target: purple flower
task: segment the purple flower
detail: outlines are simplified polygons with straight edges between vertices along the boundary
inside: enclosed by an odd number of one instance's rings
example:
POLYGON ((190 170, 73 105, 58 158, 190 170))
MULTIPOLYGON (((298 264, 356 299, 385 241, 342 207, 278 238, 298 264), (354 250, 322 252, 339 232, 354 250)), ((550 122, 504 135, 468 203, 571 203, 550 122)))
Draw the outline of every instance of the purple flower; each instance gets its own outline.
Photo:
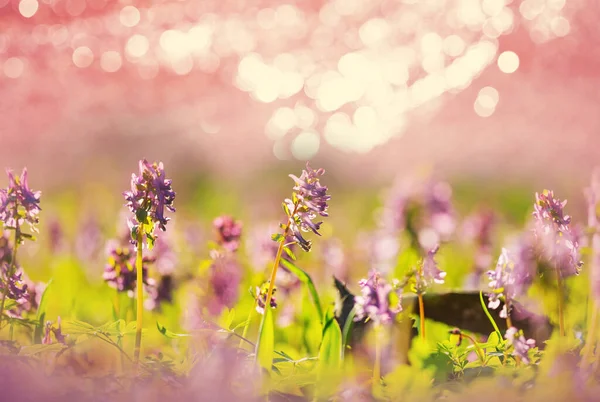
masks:
POLYGON ((12 261, 12 255, 13 249, 10 244, 9 235, 8 231, 4 231, 0 237, 0 263, 6 263, 10 264, 12 261))
POLYGON ((24 271, 18 267, 17 272, 21 274, 21 282, 25 287, 26 285, 27 293, 24 298, 19 299, 16 306, 9 311, 7 314, 14 318, 21 318, 24 313, 28 313, 36 311, 41 301, 41 298, 46 288, 47 284, 42 282, 34 282, 28 278, 24 271))
POLYGON ((451 200, 452 196, 452 189, 447 183, 430 179, 424 181, 412 179, 397 182, 392 189, 387 199, 383 211, 381 225, 393 235, 406 230, 409 235, 414 248, 427 250, 433 248, 437 244, 448 239, 455 229, 455 215, 451 200))
POLYGON ((172 245, 168 238, 161 237, 156 240, 155 245, 152 250, 152 256, 154 257, 156 270, 161 276, 173 274, 178 263, 177 255, 173 249, 172 245))
POLYGON ((232 217, 224 215, 214 219, 213 226, 217 232, 217 243, 223 247, 233 252, 234 252, 239 248, 242 231, 242 223, 239 221, 235 221, 232 217))
POLYGON ((30 191, 28 184, 27 168, 24 168, 21 176, 15 176, 11 170, 7 170, 9 181, 9 188, 0 190, 0 220, 2 220, 7 228, 15 229, 21 226, 25 221, 29 224, 32 231, 38 232, 36 226, 39 221, 38 215, 41 209, 39 205, 41 193, 40 191, 30 191))
POLYGON ((534 348, 536 343, 534 339, 526 339, 521 331, 514 327, 509 327, 506 332, 505 337, 507 340, 508 345, 513 345, 513 350, 512 355, 519 358, 525 364, 530 364, 529 351, 532 348, 534 348))
POLYGON ((503 248, 495 269, 488 271, 489 285, 492 291, 488 296, 489 300, 488 307, 494 309, 498 308, 502 298, 505 302, 499 317, 507 318, 506 302, 512 300, 523 294, 532 283, 536 268, 533 253, 533 247, 527 237, 523 237, 514 244, 511 249, 503 248))
POLYGON ((19 304, 26 303, 28 294, 28 286, 23 279, 23 273, 21 269, 16 269, 11 275, 11 266, 6 262, 2 262, 0 265, 0 294, 6 294, 7 298, 15 301, 19 304))
POLYGON ((322 246, 321 257, 325 271, 343 281, 345 281, 348 275, 348 268, 345 253, 340 240, 336 238, 332 238, 325 241, 322 246))
POLYGON ((397 281, 393 281, 393 285, 387 283, 376 270, 372 272, 368 279, 363 279, 358 282, 361 289, 361 296, 355 296, 355 321, 361 321, 367 318, 373 321, 377 324, 384 324, 392 322, 397 314, 402 311, 401 300, 401 292, 397 285, 397 281), (396 297, 396 301, 392 300, 392 296, 396 297))
POLYGON ((210 269, 209 283, 212 294, 212 298, 209 304, 209 309, 212 314, 216 315, 220 313, 224 307, 232 308, 238 300, 239 291, 239 287, 241 279, 241 267, 235 258, 231 254, 221 253, 214 251, 211 253, 212 263, 210 269))
POLYGON ((492 234, 496 220, 496 216, 494 212, 490 210, 485 210, 470 216, 464 221, 462 229, 463 240, 475 242, 475 251, 473 272, 467 278, 465 287, 479 289, 480 280, 482 276, 488 269, 492 262, 492 253, 493 243, 492 234))
POLYGON ((131 190, 124 193, 126 204, 135 217, 134 221, 131 224, 133 233, 140 229, 140 224, 151 243, 154 238, 153 234, 154 228, 157 224, 162 231, 166 231, 166 225, 169 219, 164 216, 165 209, 175 213, 173 202, 175 197, 175 193, 172 189, 171 184, 171 180, 166 179, 164 169, 162 162, 150 164, 147 160, 144 159, 139 162, 139 175, 132 174, 131 185, 131 190))
POLYGON ((313 170, 307 161, 306 168, 299 178, 293 175, 289 175, 295 182, 293 200, 285 199, 284 205, 288 213, 290 227, 291 231, 297 242, 303 250, 310 251, 312 243, 302 236, 302 232, 307 232, 311 231, 320 236, 319 230, 322 223, 312 221, 318 216, 327 217, 328 202, 332 196, 327 194, 327 187, 320 184, 319 176, 325 173, 324 169, 313 170))
POLYGON ((49 246, 52 253, 57 253, 63 250, 65 245, 64 236, 64 232, 61 224, 58 219, 55 219, 50 222, 49 227, 49 231, 48 236, 49 246))
MULTIPOLYGON (((268 290, 268 282, 261 287, 262 288, 256 287, 255 301, 256 299, 256 310, 260 315, 264 314, 268 290)), ((278 288, 274 287, 272 292, 272 296, 270 302, 270 307, 273 309, 277 308, 277 303, 275 297, 275 293, 278 288)))
MULTIPOLYGON (((92 215, 86 219, 80 224, 75 241, 75 252, 78 258, 84 261, 88 261, 98 257, 102 249, 102 244, 103 238, 102 231, 97 221, 92 215)), ((128 238, 131 236, 128 233, 128 238)))
POLYGON ((429 287, 434 283, 443 284, 446 276, 446 272, 440 269, 435 259, 435 255, 440 247, 435 247, 427 252, 427 254, 423 260, 421 269, 416 271, 416 285, 415 285, 417 292, 423 293, 429 287))
POLYGON ((579 274, 582 263, 579 259, 578 242, 576 237, 570 228, 571 217, 564 214, 563 209, 567 202, 555 199, 552 191, 545 190, 542 194, 536 193, 536 201, 533 214, 535 221, 535 228, 534 232, 542 248, 543 257, 556 267, 557 267, 562 277, 567 277, 573 275, 579 274))
POLYGON ((365 233, 360 233, 358 237, 357 248, 366 253, 367 259, 367 263, 370 269, 385 274, 389 273, 394 267, 396 263, 400 249, 400 246, 398 237, 383 230, 376 230, 376 231, 365 233))
MULTIPOLYGON (((121 243, 117 241, 110 241, 107 246, 108 259, 103 276, 108 285, 116 289, 120 292, 127 292, 128 296, 133 298, 136 287, 136 270, 135 266, 136 254, 133 246, 129 243, 121 243)), ((148 265, 154 262, 154 258, 147 256, 143 258, 142 266, 143 268, 142 272, 144 287, 148 293, 152 293, 156 287, 155 282, 148 274, 148 265)))

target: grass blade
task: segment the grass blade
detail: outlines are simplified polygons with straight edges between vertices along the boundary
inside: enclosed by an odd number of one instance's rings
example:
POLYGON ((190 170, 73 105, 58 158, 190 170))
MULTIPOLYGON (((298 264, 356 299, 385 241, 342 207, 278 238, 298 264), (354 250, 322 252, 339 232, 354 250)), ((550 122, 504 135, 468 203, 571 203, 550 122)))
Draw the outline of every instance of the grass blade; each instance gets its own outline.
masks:
POLYGON ((316 288, 312 279, 306 272, 298 267, 294 264, 289 261, 282 259, 281 264, 293 274, 302 282, 308 287, 310 293, 318 313, 320 319, 323 320, 323 311, 321 305, 320 299, 317 292, 316 288))

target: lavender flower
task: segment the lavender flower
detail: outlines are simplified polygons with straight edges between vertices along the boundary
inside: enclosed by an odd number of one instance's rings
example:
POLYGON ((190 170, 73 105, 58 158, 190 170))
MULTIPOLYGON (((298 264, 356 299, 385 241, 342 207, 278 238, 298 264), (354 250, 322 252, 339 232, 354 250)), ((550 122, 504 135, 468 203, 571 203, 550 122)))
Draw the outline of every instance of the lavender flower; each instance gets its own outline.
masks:
POLYGON ((370 268, 383 274, 389 273, 394 267, 396 263, 400 249, 400 243, 398 237, 383 230, 378 230, 365 233, 360 233, 357 240, 357 248, 366 254, 367 260, 366 262, 370 268))
MULTIPOLYGON (((39 221, 38 215, 41 209, 39 205, 41 193, 40 191, 30 191, 28 184, 27 168, 24 168, 21 176, 15 176, 11 170, 7 170, 9 181, 9 188, 0 190, 0 220, 4 222, 6 228, 16 229, 27 222, 33 232, 38 232, 37 225, 39 221)), ((19 243, 23 238, 19 235, 19 243)))
POLYGON ((212 298, 209 305, 210 312, 214 315, 219 314, 224 307, 233 307, 238 299, 240 280, 241 282, 241 268, 236 260, 229 254, 217 252, 213 250, 211 253, 212 263, 210 269, 209 285, 212 292, 212 298))
POLYGON ((462 230, 463 234, 462 239, 474 242, 476 248, 475 252, 473 272, 467 278, 466 283, 466 287, 471 288, 478 288, 480 283, 480 279, 492 263, 492 249, 493 247, 492 234, 496 219, 495 213, 490 210, 484 210, 467 218, 463 224, 462 230))
MULTIPOLYGON (((114 241, 110 241, 107 246, 108 258, 103 277, 107 284, 120 292, 127 292, 128 296, 133 298, 136 287, 136 273, 135 264, 136 256, 132 245, 128 243, 124 244, 114 241)), ((154 262, 154 258, 145 256, 143 259, 143 269, 142 271, 144 287, 148 293, 152 293, 156 286, 155 282, 148 274, 148 265, 154 262)))
MULTIPOLYGON (((265 311, 265 307, 266 303, 268 287, 266 284, 261 287, 262 288, 256 287, 255 301, 256 299, 256 310, 259 314, 263 315, 265 311)), ((275 286, 273 289, 273 294, 270 301, 270 307, 273 309, 277 308, 277 303, 274 295, 277 289, 275 286)))
POLYGON ((342 243, 338 238, 333 238, 323 242, 323 245, 321 255, 323 266, 329 277, 332 275, 341 280, 341 281, 345 281, 348 275, 348 269, 346 259, 342 245, 342 243))
MULTIPOLYGON (((166 179, 164 169, 163 162, 151 164, 144 159, 139 162, 139 175, 132 174, 131 185, 131 190, 124 193, 128 207, 135 217, 130 223, 133 235, 141 228, 152 245, 154 240, 154 231, 156 224, 162 231, 166 231, 166 225, 169 219, 164 216, 166 209, 172 212, 175 212, 173 205, 175 194, 171 186, 171 180, 166 179)), ((134 243, 138 243, 134 237, 134 243)))
POLYGON ((536 343, 534 339, 526 339, 521 331, 514 327, 511 327, 507 329, 505 336, 508 344, 513 346, 513 356, 518 357, 525 364, 530 364, 529 351, 530 349, 534 348, 536 343))
POLYGON ((0 237, 0 263, 4 263, 11 264, 12 260, 12 254, 13 250, 10 244, 9 236, 8 231, 4 231, 0 237))
POLYGON ((499 316, 506 319, 508 314, 507 305, 512 300, 525 293, 526 289, 531 285, 535 271, 535 261, 533 257, 533 249, 531 243, 527 237, 522 237, 513 245, 511 250, 503 248, 495 269, 488 271, 489 285, 492 291, 488 296, 489 301, 488 307, 494 309, 498 308, 502 298, 505 302, 499 316))
POLYGON ((23 280, 23 272, 19 269, 12 271, 11 265, 6 262, 2 262, 0 265, 0 294, 6 294, 7 298, 15 301, 19 304, 26 303, 28 294, 28 286, 23 280))
POLYGON ((421 269, 416 271, 416 282, 415 286, 417 293, 424 293, 428 287, 429 287, 434 283, 443 284, 445 280, 446 272, 440 269, 435 259, 435 255, 440 247, 435 247, 427 252, 427 256, 423 259, 421 269))
POLYGON ((325 173, 324 169, 313 170, 307 161, 306 170, 302 171, 300 178, 293 175, 289 175, 295 182, 293 197, 284 201, 284 208, 289 218, 289 226, 292 234, 302 249, 306 251, 310 251, 312 243, 302 236, 302 232, 307 232, 311 231, 320 236, 319 230, 322 223, 312 221, 318 216, 327 217, 328 202, 332 196, 327 194, 327 187, 320 184, 319 177, 325 173))
POLYGON ((61 223, 58 219, 55 219, 50 222, 49 226, 48 235, 49 247, 52 253, 57 253, 63 250, 65 246, 64 233, 61 223))
POLYGON ((455 214, 451 203, 452 189, 447 183, 431 179, 424 181, 411 179, 397 182, 392 189, 386 201, 382 216, 382 227, 392 234, 396 234, 403 231, 408 232, 413 247, 426 250, 430 249, 440 242, 448 239, 455 229, 455 214))
POLYGON ((239 221, 235 221, 232 217, 224 215, 216 218, 213 222, 213 226, 217 232, 217 243, 223 247, 233 252, 234 252, 239 248, 242 231, 242 223, 239 221))
POLYGON ((567 202, 555 198, 552 191, 545 190, 542 194, 536 193, 536 202, 534 206, 535 229, 534 233, 540 242, 542 248, 543 256, 552 264, 557 267, 562 277, 566 277, 578 274, 582 263, 579 259, 578 242, 576 237, 569 226, 571 222, 571 217, 564 214, 563 209, 567 202))
POLYGON ((355 296, 355 316, 354 321, 361 321, 367 318, 373 321, 377 324, 384 324, 392 322, 397 314, 402 311, 401 300, 401 292, 398 286, 398 282, 394 281, 392 285, 388 284, 380 275, 377 271, 373 271, 368 279, 363 279, 358 282, 361 289, 361 296, 355 296), (398 300, 394 303, 391 299, 394 294, 398 300))
MULTIPOLYGON (((93 215, 91 215, 80 224, 75 241, 75 252, 78 258, 84 261, 96 259, 99 255, 102 249, 102 244, 103 238, 102 231, 96 219, 93 215)), ((126 235, 129 239, 130 234, 126 235)))

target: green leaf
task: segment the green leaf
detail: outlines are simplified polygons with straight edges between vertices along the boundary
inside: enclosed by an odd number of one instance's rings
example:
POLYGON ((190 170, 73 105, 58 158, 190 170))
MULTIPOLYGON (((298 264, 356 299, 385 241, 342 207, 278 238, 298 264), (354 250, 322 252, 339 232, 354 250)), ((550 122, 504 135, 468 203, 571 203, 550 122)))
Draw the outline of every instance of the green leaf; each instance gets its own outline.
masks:
POLYGON ((282 234, 278 233, 271 235, 271 239, 276 242, 281 242, 283 240, 284 236, 282 234))
POLYGON ((272 368, 274 349, 274 327, 273 314, 270 308, 266 308, 261 322, 256 349, 256 358, 259 365, 270 372, 272 368))
POLYGON ((296 260, 296 256, 295 255, 289 247, 285 246, 284 247, 283 249, 290 258, 295 261, 296 260))
POLYGON ((289 261, 282 259, 281 264, 286 268, 308 287, 310 293, 318 313, 320 321, 323 317, 323 311, 321 305, 320 299, 317 292, 315 285, 310 276, 304 271, 289 261))
POLYGON ((323 337, 320 349, 319 350, 319 365, 322 370, 330 371, 339 369, 341 365, 343 354, 343 341, 342 332, 333 314, 328 312, 326 322, 323 331, 323 337))
POLYGON ((67 321, 63 323, 64 331, 67 333, 74 335, 85 335, 83 334, 91 335, 95 335, 96 332, 98 332, 95 327, 85 322, 77 320, 70 320, 72 321, 67 321))
POLYGON ((291 214, 291 213, 288 206, 286 202, 283 202, 282 205, 283 210, 288 218, 291 214))
POLYGON ((345 349, 348 343, 350 332, 351 331, 354 319, 356 313, 354 307, 353 307, 345 321, 342 336, 342 342, 343 346, 342 353, 342 358, 344 357, 345 349))
POLYGON ((157 321, 156 323, 158 331, 163 335, 166 337, 171 339, 185 337, 189 337, 192 335, 188 334, 182 334, 174 333, 170 331, 165 327, 163 326, 157 321))

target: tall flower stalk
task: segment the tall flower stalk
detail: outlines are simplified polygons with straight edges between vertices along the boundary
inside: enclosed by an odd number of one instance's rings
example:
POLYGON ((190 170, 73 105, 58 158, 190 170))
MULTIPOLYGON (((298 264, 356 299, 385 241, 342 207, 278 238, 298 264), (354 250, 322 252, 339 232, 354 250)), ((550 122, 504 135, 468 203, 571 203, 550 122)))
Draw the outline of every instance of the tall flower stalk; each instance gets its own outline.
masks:
POLYGON ((438 246, 428 251, 415 273, 415 283, 414 287, 417 294, 418 299, 420 322, 420 335, 423 340, 426 339, 425 328, 425 313, 423 297, 429 287, 435 283, 440 284, 444 283, 446 272, 440 269, 435 260, 435 256, 439 248, 438 246))
POLYGON ((564 207, 567 203, 566 199, 562 201, 554 197, 553 191, 545 190, 540 194, 536 193, 536 199, 533 215, 535 219, 535 234, 541 244, 543 257, 554 269, 557 281, 559 326, 561 336, 565 336, 564 311, 564 281, 566 277, 579 274, 582 263, 579 260, 578 245, 576 237, 570 229, 571 217, 564 214, 564 207))
MULTIPOLYGON (((287 218, 286 223, 280 223, 282 233, 272 234, 272 240, 279 243, 274 262, 272 268, 266 297, 264 305, 270 307, 277 273, 284 250, 288 254, 293 254, 289 247, 293 244, 297 244, 306 252, 311 251, 312 243, 303 236, 303 232, 311 232, 320 236, 319 230, 322 222, 313 222, 318 216, 327 217, 328 203, 331 197, 327 193, 328 187, 321 185, 319 178, 326 172, 322 168, 315 170, 311 168, 307 162, 306 169, 302 171, 301 176, 289 175, 295 182, 291 199, 285 199, 282 206, 287 218), (293 242, 287 242, 289 235, 293 238, 293 242)), ((264 321, 267 314, 263 314, 264 321)))
POLYGON ((5 189, 0 189, 0 219, 3 223, 5 229, 14 230, 14 243, 10 262, 4 262, 3 273, 2 299, 0 303, 0 324, 4 317, 4 310, 7 297, 14 298, 18 294, 24 296, 26 292, 26 286, 19 290, 15 285, 20 282, 20 274, 17 273, 17 252, 19 245, 23 243, 25 239, 34 240, 33 235, 22 232, 22 227, 27 221, 32 232, 38 232, 37 225, 39 221, 38 215, 41 210, 39 206, 41 194, 41 191, 30 191, 28 184, 28 177, 27 170, 25 167, 22 172, 21 176, 14 175, 12 171, 8 170, 9 186, 5 189))
POLYGON ((157 226, 161 231, 166 231, 166 225, 170 218, 165 218, 165 210, 175 212, 173 205, 175 194, 171 186, 171 180, 166 179, 162 162, 150 164, 146 159, 139 161, 139 175, 132 174, 131 183, 131 190, 124 193, 126 204, 134 216, 128 220, 131 231, 131 241, 136 247, 136 260, 135 260, 137 299, 136 330, 136 337, 134 353, 134 363, 138 365, 141 348, 142 323, 144 302, 143 297, 143 247, 145 239, 148 249, 152 248, 156 239, 155 230, 157 226))
POLYGON ((402 311, 401 298, 401 292, 402 286, 398 280, 394 280, 391 285, 381 277, 380 273, 376 271, 372 271, 368 279, 362 279, 359 283, 361 290, 361 295, 355 297, 355 314, 354 321, 361 321, 368 320, 374 322, 375 348, 375 359, 372 378, 372 392, 375 397, 379 397, 381 393, 381 360, 383 333, 383 327, 392 323, 397 315, 402 311))
POLYGON ((273 240, 279 243, 271 273, 265 305, 270 305, 277 272, 283 252, 292 253, 289 249, 290 243, 285 242, 289 234, 294 237, 294 244, 298 244, 304 251, 309 252, 313 243, 303 237, 302 232, 311 232, 320 236, 319 230, 322 222, 312 222, 318 216, 327 217, 328 202, 331 197, 327 193, 327 187, 320 184, 319 176, 325 173, 324 169, 313 170, 307 162, 306 167, 299 178, 293 175, 289 175, 295 182, 291 199, 285 199, 282 205, 287 217, 287 223, 280 225, 283 230, 283 234, 276 234, 272 236, 273 240))

